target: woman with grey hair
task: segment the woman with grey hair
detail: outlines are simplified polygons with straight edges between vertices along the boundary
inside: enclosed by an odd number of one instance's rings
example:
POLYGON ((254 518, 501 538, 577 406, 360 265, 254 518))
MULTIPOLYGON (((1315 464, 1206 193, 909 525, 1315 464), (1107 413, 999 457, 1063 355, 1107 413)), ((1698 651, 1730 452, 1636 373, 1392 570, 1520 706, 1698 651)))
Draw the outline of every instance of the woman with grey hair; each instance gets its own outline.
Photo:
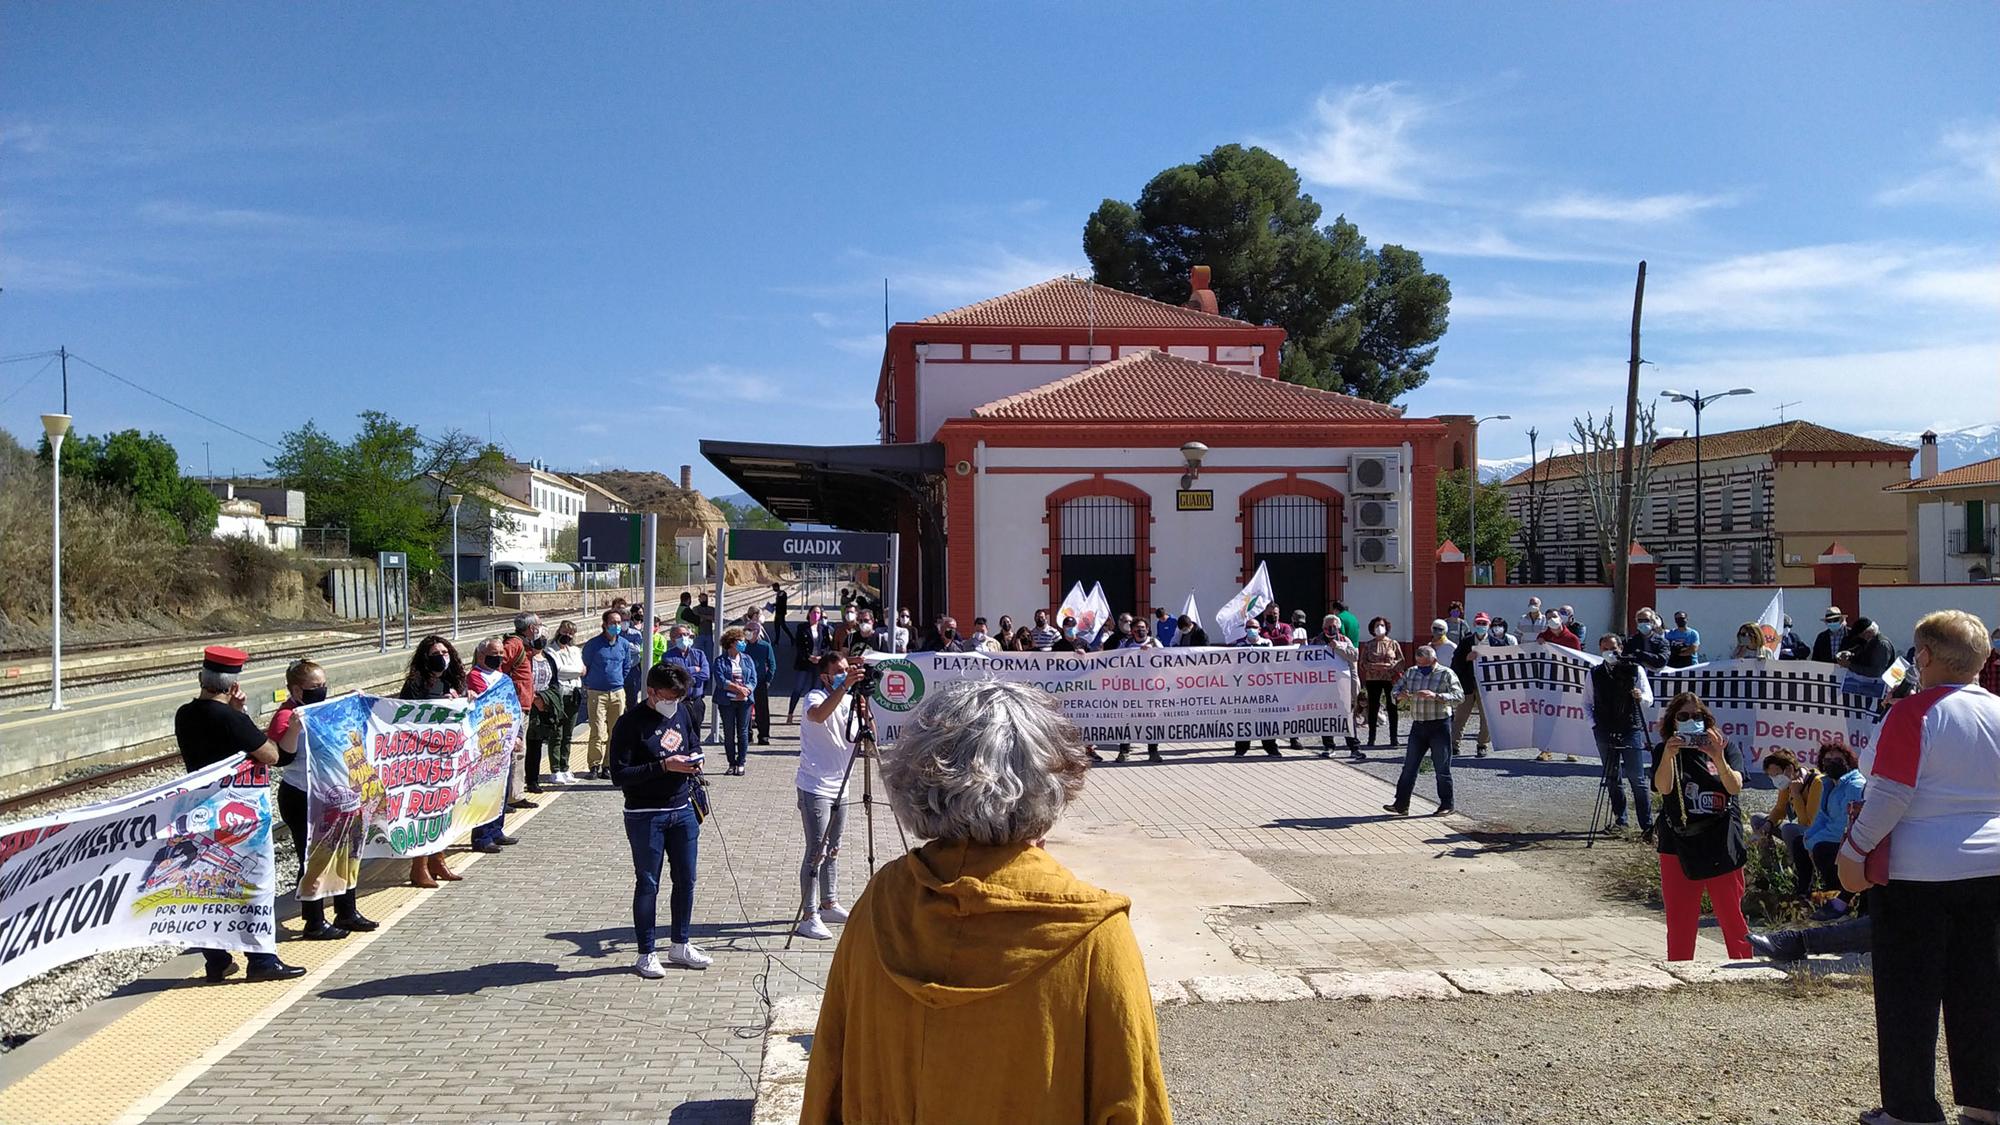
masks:
POLYGON ((848 1121, 921 1122, 1116 1121, 1135 1125, 1170 1121, 1150 992, 1128 917, 1130 900, 1081 883, 1041 846, 1063 809, 1080 793, 1090 764, 1079 733, 1045 692, 1021 683, 962 681, 936 689, 912 714, 897 743, 880 751, 891 809, 913 834, 930 841, 879 871, 855 905, 830 969, 809 1066, 801 1123, 848 1121))

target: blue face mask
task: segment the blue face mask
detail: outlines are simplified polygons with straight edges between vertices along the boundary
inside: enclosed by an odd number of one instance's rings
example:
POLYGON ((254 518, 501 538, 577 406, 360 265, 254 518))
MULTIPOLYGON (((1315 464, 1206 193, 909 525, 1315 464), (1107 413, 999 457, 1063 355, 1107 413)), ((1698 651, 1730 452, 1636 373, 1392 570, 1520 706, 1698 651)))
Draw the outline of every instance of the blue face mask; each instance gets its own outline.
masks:
POLYGON ((1706 732, 1706 726, 1704 721, 1698 718, 1681 720, 1676 727, 1676 733, 1684 740, 1691 740, 1698 739, 1704 736, 1706 732))
POLYGON ((743 640, 737 640, 734 645, 735 652, 740 653, 747 651, 747 642, 743 640))
POLYGON ((1637 631, 1642 635, 1650 634, 1654 625, 1649 621, 1640 621, 1637 626, 1637 631))
POLYGON ((615 640, 620 634, 621 630, 620 626, 614 625, 607 625, 602 629, 605 637, 615 640))
POLYGON ((691 648, 692 641, 690 637, 684 635, 676 639, 675 643, 678 648, 684 650, 691 648))
POLYGON ((844 672, 833 677, 830 685, 832 689, 838 689, 843 686, 847 679, 847 676, 844 672))

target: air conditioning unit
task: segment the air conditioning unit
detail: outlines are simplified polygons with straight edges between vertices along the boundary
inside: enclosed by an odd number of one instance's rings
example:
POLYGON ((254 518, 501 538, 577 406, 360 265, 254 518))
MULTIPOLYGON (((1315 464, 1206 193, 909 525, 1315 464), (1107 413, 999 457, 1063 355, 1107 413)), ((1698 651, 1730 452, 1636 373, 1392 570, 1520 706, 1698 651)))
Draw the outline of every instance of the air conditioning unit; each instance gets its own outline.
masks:
POLYGON ((1356 454, 1349 457, 1349 477, 1350 491, 1354 493, 1397 493, 1401 487, 1399 456, 1393 454, 1356 454))
POLYGON ((1364 498, 1355 501, 1352 506, 1352 520, 1355 531, 1394 531, 1398 529, 1400 502, 1393 500, 1364 498))
POLYGON ((1353 542, 1357 565, 1385 569, 1395 569, 1401 567, 1401 548, 1399 536, 1361 536, 1353 542))

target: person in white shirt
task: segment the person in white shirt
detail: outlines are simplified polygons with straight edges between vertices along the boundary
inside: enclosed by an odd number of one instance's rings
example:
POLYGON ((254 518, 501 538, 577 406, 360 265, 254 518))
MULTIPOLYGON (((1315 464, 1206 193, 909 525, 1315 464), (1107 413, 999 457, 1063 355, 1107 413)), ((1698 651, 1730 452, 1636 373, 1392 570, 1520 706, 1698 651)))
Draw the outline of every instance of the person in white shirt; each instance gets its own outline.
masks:
POLYGON ((1449 628, 1446 620, 1438 619, 1432 622, 1430 644, 1436 653, 1438 662, 1448 668, 1452 665, 1457 646, 1449 637, 1449 628))
POLYGON ((1837 870, 1843 888, 1866 893, 1871 917, 1880 1108, 1861 1115, 1863 1123, 1944 1121, 1935 1092, 1936 1038, 1941 1010, 1954 1098, 1963 1108, 1960 1122, 2000 1122, 2000 907, 2000 699, 1975 683, 1989 650, 1988 627, 1972 614, 1951 609, 1926 615, 1915 627, 1915 661, 1923 688, 1895 702, 1882 722, 1865 797, 1838 853, 1837 870), (1885 883, 1871 887, 1866 860, 1880 847, 1887 847, 1885 883))
POLYGON ((826 923, 847 921, 848 914, 837 899, 837 857, 844 824, 845 789, 855 749, 847 731, 853 703, 848 694, 848 665, 845 655, 834 650, 819 662, 818 681, 806 696, 807 709, 800 730, 800 758, 796 777, 797 803, 802 819, 805 846, 800 871, 802 918, 796 931, 801 936, 822 940, 833 937, 826 923))
POLYGON ((581 648, 575 644, 575 622, 565 621, 558 626, 555 645, 544 653, 554 667, 554 678, 563 707, 557 738, 548 748, 551 782, 562 785, 576 784, 569 767, 569 757, 575 725, 582 708, 583 694, 582 681, 585 669, 581 648))

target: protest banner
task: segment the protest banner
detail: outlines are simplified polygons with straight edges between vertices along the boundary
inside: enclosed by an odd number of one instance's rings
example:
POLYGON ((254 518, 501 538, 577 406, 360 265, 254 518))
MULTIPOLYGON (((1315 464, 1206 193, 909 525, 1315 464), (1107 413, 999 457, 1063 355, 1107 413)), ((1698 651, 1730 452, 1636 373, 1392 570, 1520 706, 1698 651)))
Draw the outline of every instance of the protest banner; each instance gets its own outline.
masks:
POLYGON ((525 722, 513 683, 502 676, 477 698, 410 700, 356 694, 303 708, 303 755, 307 757, 308 847, 299 895, 304 901, 330 897, 355 887, 364 858, 410 858, 442 851, 502 812, 513 750, 525 722))
MULTIPOLYGON (((1649 737, 1655 741, 1662 708, 1679 691, 1693 691, 1714 711, 1719 727, 1753 769, 1769 749, 1785 748, 1812 764, 1821 742, 1838 742, 1853 748, 1864 769, 1871 763, 1879 726, 1878 699, 1841 690, 1848 673, 1837 665, 1767 659, 1734 659, 1647 673, 1655 702, 1646 712, 1649 737)), ((1492 744, 1501 749, 1532 748, 1595 758, 1597 751, 1587 711, 1591 670, 1600 658, 1556 645, 1533 643, 1526 645, 1476 649, 1474 669, 1492 744)))
POLYGON ((0 992, 46 970, 107 950, 152 945, 186 946, 271 953, 276 947, 270 796, 264 768, 237 758, 133 794, 0 827, 0 992))
POLYGON ((939 685, 963 678, 1030 683, 1053 695, 1088 743, 1162 743, 1318 736, 1345 738, 1352 730, 1353 679, 1349 664, 1328 648, 1309 647, 1135 648, 1093 653, 924 653, 901 656, 869 655, 881 674, 873 698, 880 741, 893 743, 910 711, 939 685))

